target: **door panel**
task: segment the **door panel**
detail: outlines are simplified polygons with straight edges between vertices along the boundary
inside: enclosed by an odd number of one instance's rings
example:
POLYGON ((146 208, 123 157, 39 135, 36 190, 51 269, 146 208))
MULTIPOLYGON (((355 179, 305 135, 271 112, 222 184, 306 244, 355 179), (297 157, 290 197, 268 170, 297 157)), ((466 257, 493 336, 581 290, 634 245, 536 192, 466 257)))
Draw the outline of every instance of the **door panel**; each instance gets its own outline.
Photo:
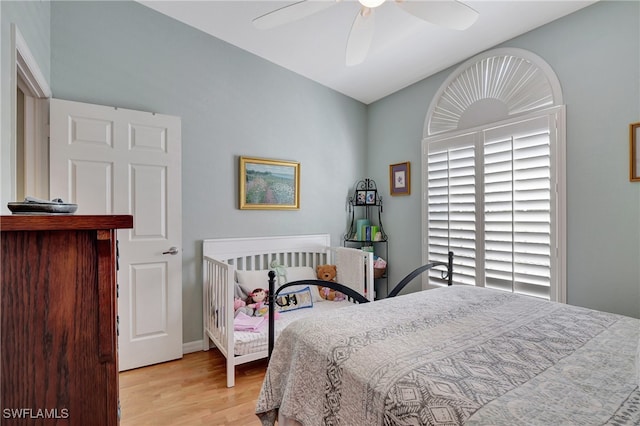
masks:
POLYGON ((182 261, 180 252, 164 255, 171 247, 181 247, 181 125, 179 117, 52 99, 51 104, 51 195, 78 204, 77 214, 133 214, 135 228, 118 232, 120 254, 119 291, 119 362, 121 371, 182 357, 182 261))
POLYGON ((113 122, 104 120, 95 119, 88 117, 83 117, 69 116, 68 118, 71 129, 69 136, 69 144, 82 145, 86 144, 93 145, 102 145, 106 147, 111 148, 113 144, 113 122))
POLYGON ((113 163, 109 162, 105 162, 81 160, 69 160, 69 166, 70 170, 68 194, 64 201, 71 200, 85 208, 78 213, 111 213, 114 211, 113 206, 113 163))
POLYGON ((167 228, 166 217, 167 217, 165 196, 167 184, 166 174, 166 167, 158 166, 131 165, 130 171, 131 179, 131 194, 133 210, 138 214, 134 216, 135 232, 132 238, 137 239, 145 238, 150 239, 166 239, 167 235, 167 228))
POLYGON ((133 305, 140 307, 132 318, 131 327, 131 340, 134 341, 160 335, 165 335, 168 333, 167 326, 168 322, 166 310, 156 309, 145 309, 145 306, 153 307, 158 306, 166 306, 167 302, 167 282, 166 263, 158 263, 156 264, 149 263, 141 265, 132 265, 131 271, 132 275, 131 280, 131 291, 134 301, 133 305))

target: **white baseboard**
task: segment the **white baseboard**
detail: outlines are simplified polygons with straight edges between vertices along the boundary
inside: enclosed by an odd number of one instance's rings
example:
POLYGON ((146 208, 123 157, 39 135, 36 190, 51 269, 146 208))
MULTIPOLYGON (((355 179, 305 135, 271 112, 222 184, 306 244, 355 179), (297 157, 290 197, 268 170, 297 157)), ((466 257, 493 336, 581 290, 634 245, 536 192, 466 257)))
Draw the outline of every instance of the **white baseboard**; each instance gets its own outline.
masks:
POLYGON ((203 344, 202 340, 196 340, 198 341, 186 342, 188 343, 183 343, 183 354, 191 353, 195 352, 200 351, 203 349, 203 344))

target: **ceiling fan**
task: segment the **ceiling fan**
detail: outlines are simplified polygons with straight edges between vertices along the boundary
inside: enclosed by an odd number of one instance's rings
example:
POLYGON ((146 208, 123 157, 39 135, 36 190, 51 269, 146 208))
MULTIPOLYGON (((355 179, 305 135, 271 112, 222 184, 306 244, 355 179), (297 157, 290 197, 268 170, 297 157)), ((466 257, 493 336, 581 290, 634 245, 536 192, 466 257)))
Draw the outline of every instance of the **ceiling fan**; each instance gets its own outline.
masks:
MULTIPOLYGON (((456 0, 394 0, 395 4, 408 13, 428 22, 451 29, 464 30, 471 26, 478 18, 478 12, 466 5, 456 0)), ((372 41, 374 32, 374 10, 386 0, 358 0, 361 7, 352 25, 346 47, 346 66, 352 66, 362 63, 366 57, 372 41)), ((257 29, 270 29, 311 15, 321 11, 342 0, 303 0, 272 11, 256 18, 252 22, 257 29)))

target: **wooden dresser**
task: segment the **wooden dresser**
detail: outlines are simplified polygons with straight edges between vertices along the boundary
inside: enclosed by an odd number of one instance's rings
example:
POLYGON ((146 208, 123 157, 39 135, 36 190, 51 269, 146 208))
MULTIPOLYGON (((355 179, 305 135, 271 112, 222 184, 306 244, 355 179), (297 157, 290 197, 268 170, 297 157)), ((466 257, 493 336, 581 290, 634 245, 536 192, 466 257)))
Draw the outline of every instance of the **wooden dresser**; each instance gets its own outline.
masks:
POLYGON ((117 425, 119 421, 118 391, 116 253, 116 229, 133 227, 133 217, 126 215, 85 216, 81 215, 13 215, 0 217, 1 294, 0 355, 0 425, 117 425))

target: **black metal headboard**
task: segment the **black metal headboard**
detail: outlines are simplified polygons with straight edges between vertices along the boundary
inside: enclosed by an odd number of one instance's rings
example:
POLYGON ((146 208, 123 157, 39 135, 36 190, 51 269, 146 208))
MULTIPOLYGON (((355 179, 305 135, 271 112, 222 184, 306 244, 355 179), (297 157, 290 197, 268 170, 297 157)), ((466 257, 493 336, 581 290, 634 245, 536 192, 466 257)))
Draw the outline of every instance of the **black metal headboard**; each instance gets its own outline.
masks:
POLYGON ((421 266, 417 268, 410 273, 397 284, 389 293, 387 298, 394 297, 410 282, 425 271, 433 268, 439 266, 446 266, 447 270, 446 274, 443 274, 443 279, 447 279, 448 286, 452 286, 453 268, 453 252, 449 250, 448 257, 448 262, 432 262, 421 266))

